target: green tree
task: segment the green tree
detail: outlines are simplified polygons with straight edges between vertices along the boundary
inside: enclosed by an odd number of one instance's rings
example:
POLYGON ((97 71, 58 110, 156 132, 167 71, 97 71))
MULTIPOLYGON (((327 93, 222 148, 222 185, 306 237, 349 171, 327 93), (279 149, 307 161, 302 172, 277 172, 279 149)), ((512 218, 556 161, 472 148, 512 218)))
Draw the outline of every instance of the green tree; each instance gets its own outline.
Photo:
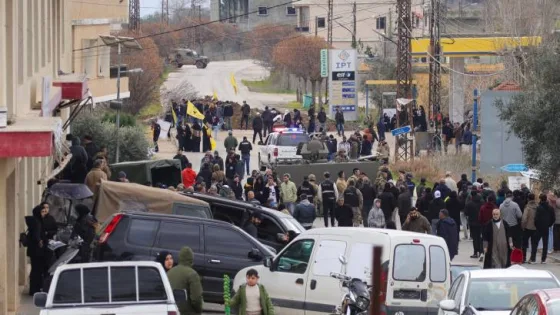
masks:
POLYGON ((502 120, 510 127, 511 132, 521 139, 527 166, 540 171, 540 180, 548 187, 557 186, 560 182, 560 136, 560 124, 558 124, 560 117, 560 59, 558 55, 560 45, 556 42, 536 49, 527 54, 524 62, 525 82, 522 86, 522 91, 515 95, 508 104, 501 101, 496 102, 502 120))

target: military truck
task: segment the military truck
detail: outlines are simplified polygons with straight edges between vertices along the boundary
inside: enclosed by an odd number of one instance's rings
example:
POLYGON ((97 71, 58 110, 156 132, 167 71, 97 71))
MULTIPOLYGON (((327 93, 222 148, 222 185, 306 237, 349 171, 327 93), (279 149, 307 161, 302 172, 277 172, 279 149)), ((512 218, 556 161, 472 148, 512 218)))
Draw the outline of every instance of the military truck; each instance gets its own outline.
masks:
POLYGON ((191 49, 185 48, 177 48, 172 50, 168 57, 168 62, 172 64, 176 64, 179 68, 185 65, 195 65, 197 68, 202 69, 206 68, 209 62, 208 57, 204 56, 200 56, 197 52, 191 49))

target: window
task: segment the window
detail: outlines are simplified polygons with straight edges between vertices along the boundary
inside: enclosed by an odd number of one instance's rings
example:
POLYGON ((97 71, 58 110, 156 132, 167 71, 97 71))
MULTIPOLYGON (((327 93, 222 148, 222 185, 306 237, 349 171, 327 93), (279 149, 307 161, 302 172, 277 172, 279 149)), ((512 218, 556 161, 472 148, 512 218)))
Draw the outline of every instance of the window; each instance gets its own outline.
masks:
POLYGON ((258 15, 268 15, 268 11, 267 13, 268 8, 266 7, 258 7, 258 15))
POLYGON ((276 263, 276 271, 303 274, 306 272, 307 268, 313 249, 314 244, 314 240, 301 240, 290 245, 280 256, 276 263))
POLYGON ((190 204, 178 202, 174 202, 172 210, 173 214, 181 215, 185 216, 201 218, 210 218, 208 212, 210 211, 207 206, 203 205, 190 204))
POLYGON ((286 8, 286 15, 291 16, 296 15, 296 8, 294 7, 289 6, 287 7, 286 8))
POLYGON ((76 270, 71 270, 65 271, 60 273, 56 287, 54 296, 53 300, 53 304, 73 304, 82 302, 81 297, 81 280, 80 269, 76 270))
MULTIPOLYGON (((110 77, 110 61, 111 47, 107 46, 102 46, 104 47, 98 47, 98 52, 97 56, 98 58, 97 63, 98 61, 98 74, 96 74, 100 77, 110 77)), ((103 45, 101 42, 99 45, 103 45)))
POLYGON ((462 277, 458 283, 456 287, 456 291, 454 293, 453 298, 455 302, 456 306, 460 306, 462 299, 462 295, 464 291, 465 277, 462 277))
POLYGON ((97 77, 98 73, 97 66, 98 53, 98 49, 96 48, 97 44, 97 39, 82 39, 82 50, 80 55, 82 62, 82 67, 81 72, 87 74, 87 78, 93 78, 97 77))
POLYGON ((282 230, 274 220, 267 216, 263 216, 263 220, 262 220, 260 225, 257 226, 258 234, 258 238, 264 240, 266 240, 272 242, 277 242, 277 237, 278 233, 283 233, 283 231, 282 230))
POLYGON ((325 17, 318 17, 317 20, 317 28, 325 28, 326 26, 326 22, 325 17))
POLYGON ((339 260, 339 257, 345 255, 347 243, 342 241, 341 241, 323 240, 319 243, 319 247, 314 259, 313 274, 319 276, 330 276, 330 272, 342 272, 342 265, 339 260))
POLYGON ((147 220, 133 219, 130 224, 127 240, 130 244, 149 247, 153 245, 153 243, 157 230, 160 221, 151 221, 147 220))
POLYGON ((425 248, 421 245, 402 244, 395 247, 393 269, 393 279, 403 281, 414 281, 421 282, 425 280, 426 276, 426 261, 425 248))
POLYGON ((455 281, 454 281, 449 291, 449 295, 448 293, 449 298, 454 299, 454 298, 456 295, 460 285, 463 281, 464 280, 464 276, 462 276, 455 281))
POLYGON ((447 263, 445 253, 442 247, 438 246, 429 246, 430 256, 430 280, 434 282, 445 282, 447 277, 447 263))
POLYGON ((167 300, 167 296, 165 290, 159 271, 157 269, 150 267, 138 267, 138 282, 143 284, 139 286, 139 301, 152 301, 167 300))
POLYGON ((205 246, 207 254, 218 255, 248 259, 248 253, 253 249, 253 245, 244 237, 238 232, 227 228, 210 226, 206 226, 205 237, 205 246))
POLYGON ((180 250, 182 247, 187 246, 191 248, 195 252, 199 252, 200 248, 200 229, 199 225, 178 223, 163 222, 159 234, 158 247, 169 250, 180 250))
POLYGON ((379 30, 385 30, 386 28, 386 17, 378 17, 376 20, 376 29, 379 30))
POLYGON ((83 281, 84 299, 84 303, 90 303, 109 302, 108 268, 87 268, 83 270, 83 281))
MULTIPOLYGON (((512 309, 517 301, 526 294, 531 291, 538 289, 543 289, 558 288, 556 281, 551 278, 501 278, 491 279, 485 278, 483 279, 472 279, 468 289, 467 296, 465 304, 470 304, 477 309, 483 308, 488 311, 508 310, 512 309)), ((524 315, 533 315, 530 311, 524 315)))
POLYGON ((309 140, 309 136, 305 134, 301 133, 294 133, 290 134, 283 134, 278 137, 277 146, 296 146, 301 142, 305 142, 306 144, 309 140))
POLYGON ((136 282, 135 267, 111 267, 111 297, 113 302, 125 302, 136 301, 136 282))

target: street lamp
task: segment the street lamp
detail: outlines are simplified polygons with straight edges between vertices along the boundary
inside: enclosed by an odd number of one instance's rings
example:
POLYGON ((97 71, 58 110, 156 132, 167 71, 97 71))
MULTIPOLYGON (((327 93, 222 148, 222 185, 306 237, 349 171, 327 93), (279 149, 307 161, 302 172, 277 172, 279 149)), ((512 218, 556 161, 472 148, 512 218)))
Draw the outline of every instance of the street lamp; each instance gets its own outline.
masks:
POLYGON ((116 131, 116 163, 120 162, 119 161, 120 143, 119 139, 120 117, 120 111, 122 107, 122 103, 120 99, 120 84, 121 72, 128 73, 138 73, 144 71, 141 69, 133 69, 125 71, 121 71, 121 51, 122 47, 139 50, 143 49, 139 42, 135 39, 131 37, 127 37, 107 35, 99 35, 101 39, 106 46, 117 47, 118 64, 117 75, 117 97, 116 102, 112 102, 112 106, 114 104, 117 110, 116 123, 117 130, 116 131))

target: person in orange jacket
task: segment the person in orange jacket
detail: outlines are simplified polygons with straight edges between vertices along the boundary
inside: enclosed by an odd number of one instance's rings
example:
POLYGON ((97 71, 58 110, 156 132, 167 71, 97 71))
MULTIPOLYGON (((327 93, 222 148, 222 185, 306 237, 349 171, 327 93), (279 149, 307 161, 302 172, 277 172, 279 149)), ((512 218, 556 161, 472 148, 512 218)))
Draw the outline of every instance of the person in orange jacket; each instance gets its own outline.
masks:
POLYGON ((187 163, 187 167, 182 171, 182 180, 185 187, 186 188, 192 187, 196 181, 197 173, 192 169, 192 165, 189 161, 189 163, 187 163))

